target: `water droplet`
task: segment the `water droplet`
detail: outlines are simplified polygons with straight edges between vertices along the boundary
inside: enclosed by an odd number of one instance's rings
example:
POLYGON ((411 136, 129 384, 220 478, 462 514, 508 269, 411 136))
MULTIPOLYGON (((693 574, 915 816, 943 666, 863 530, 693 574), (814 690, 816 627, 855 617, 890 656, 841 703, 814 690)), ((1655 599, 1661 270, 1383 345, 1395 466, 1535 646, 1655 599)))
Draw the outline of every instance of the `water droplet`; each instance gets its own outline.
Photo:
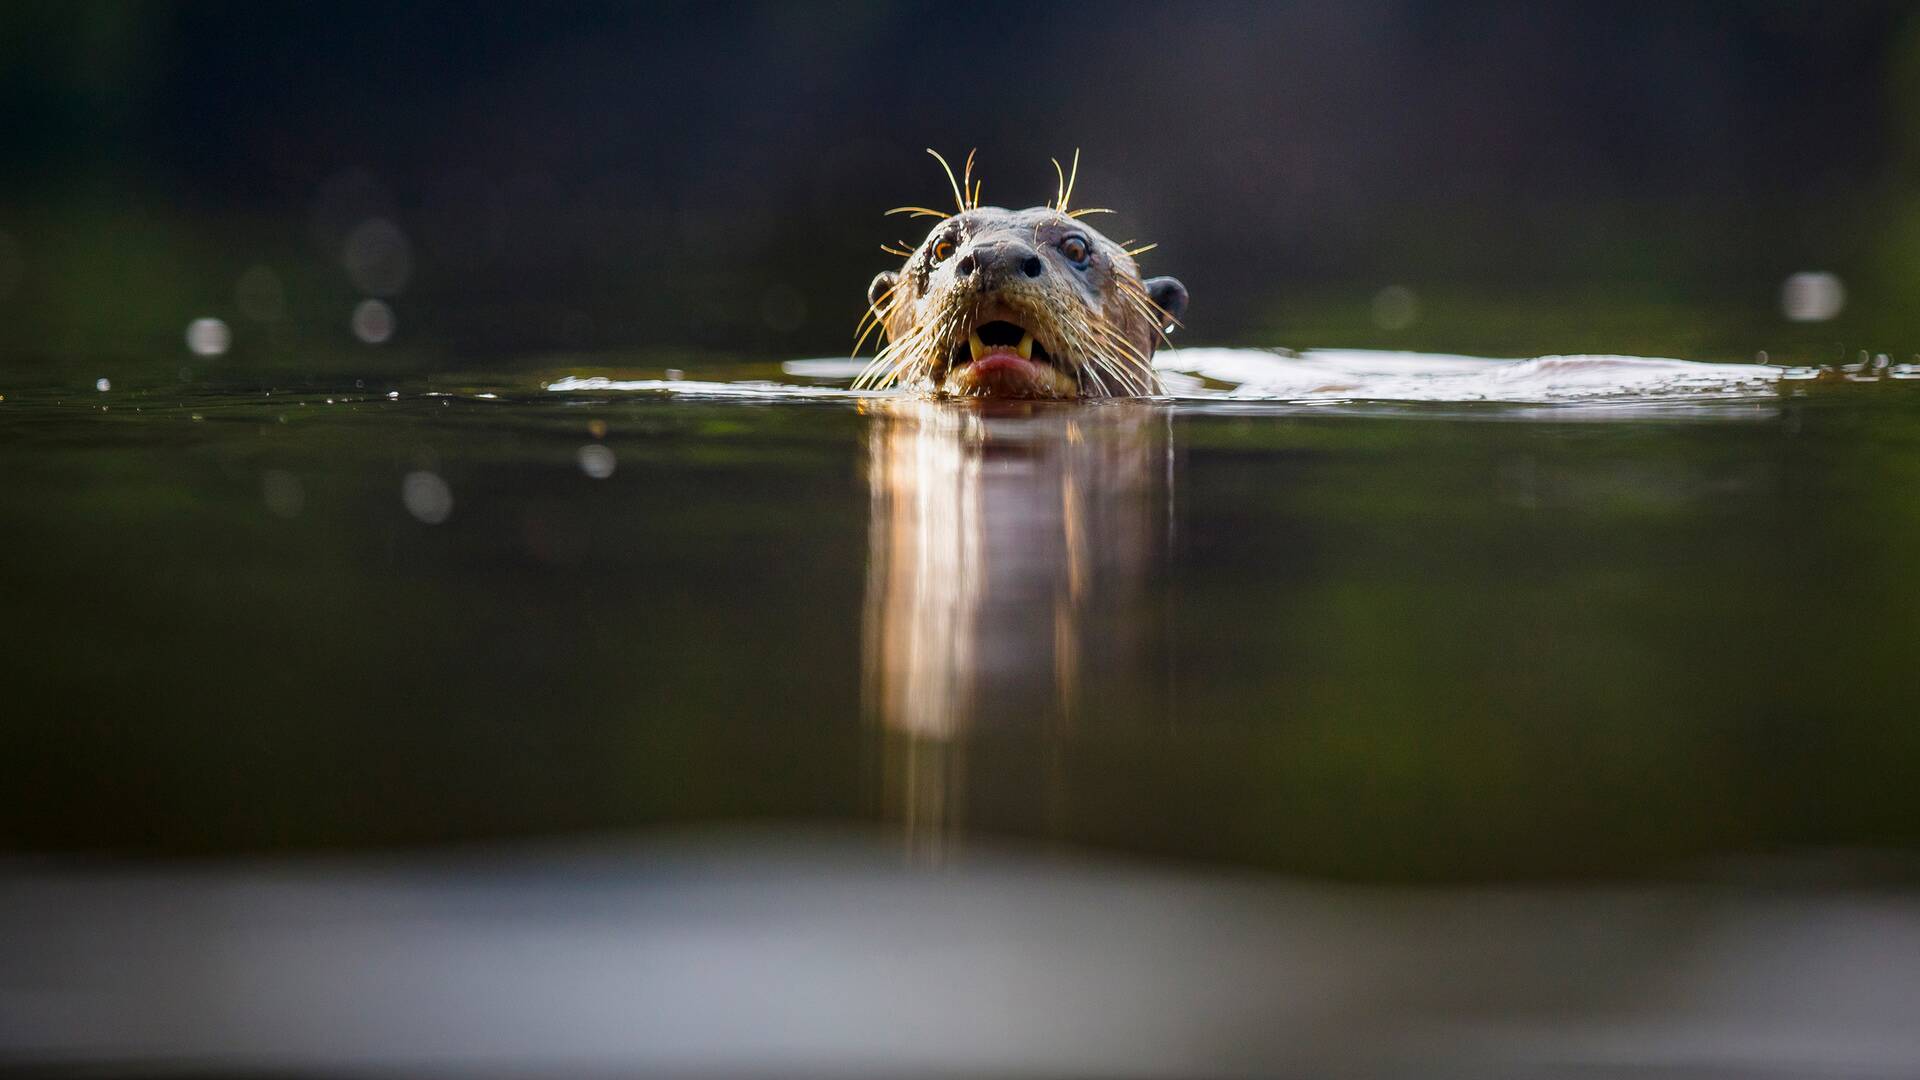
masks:
POLYGON ((105 377, 96 378, 95 387, 97 391, 104 392, 111 390, 111 380, 105 377))
POLYGON ((591 436, 596 439, 600 439, 604 438, 607 431, 607 425, 605 421, 600 419, 590 420, 587 426, 588 431, 591 436))

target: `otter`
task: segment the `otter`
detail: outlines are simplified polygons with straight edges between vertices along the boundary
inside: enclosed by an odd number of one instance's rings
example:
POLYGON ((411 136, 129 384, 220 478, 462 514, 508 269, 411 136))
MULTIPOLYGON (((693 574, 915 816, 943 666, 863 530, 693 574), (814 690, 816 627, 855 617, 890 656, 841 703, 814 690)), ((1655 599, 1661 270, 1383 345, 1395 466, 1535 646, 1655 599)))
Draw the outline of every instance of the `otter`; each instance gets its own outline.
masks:
POLYGON ((941 219, 915 249, 884 248, 906 260, 899 270, 880 273, 869 285, 867 314, 857 331, 855 352, 877 328, 884 343, 854 387, 913 386, 942 396, 1044 399, 1146 396, 1162 392, 1150 358, 1187 308, 1188 290, 1174 277, 1141 278, 1135 259, 1154 245, 1130 249, 1109 239, 1081 220, 1106 208, 1068 209, 1079 155, 1070 176, 1054 162, 1060 182, 1055 199, 1043 207, 1015 210, 980 204, 981 186, 972 179, 972 153, 960 180, 937 152, 928 150, 946 169, 958 210, 952 214, 917 206, 888 211, 941 219))

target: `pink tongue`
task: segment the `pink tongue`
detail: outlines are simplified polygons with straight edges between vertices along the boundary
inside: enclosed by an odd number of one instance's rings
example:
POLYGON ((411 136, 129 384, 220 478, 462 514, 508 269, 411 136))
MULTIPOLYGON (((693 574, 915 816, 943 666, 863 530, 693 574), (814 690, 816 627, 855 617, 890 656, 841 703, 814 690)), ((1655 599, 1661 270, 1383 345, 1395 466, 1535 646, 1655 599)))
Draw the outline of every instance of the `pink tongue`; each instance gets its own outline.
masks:
POLYGON ((1034 362, 1022 358, 1016 349, 1010 346, 991 346, 980 357, 971 363, 975 371, 981 373, 997 370, 1025 370, 1035 366, 1034 362))

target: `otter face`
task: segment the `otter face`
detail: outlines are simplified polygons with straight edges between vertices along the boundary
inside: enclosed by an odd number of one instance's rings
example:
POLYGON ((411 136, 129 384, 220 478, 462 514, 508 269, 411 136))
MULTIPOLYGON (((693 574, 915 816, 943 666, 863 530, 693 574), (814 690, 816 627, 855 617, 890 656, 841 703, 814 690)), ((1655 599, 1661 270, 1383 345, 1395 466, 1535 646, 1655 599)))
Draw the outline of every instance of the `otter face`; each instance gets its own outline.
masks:
POLYGON ((1078 219, 1046 207, 1019 211, 979 206, 943 220, 908 257, 902 270, 882 273, 870 284, 869 299, 888 340, 863 383, 911 382, 950 396, 1028 398, 1149 395, 1161 392, 1150 357, 1187 305, 1187 290, 1173 277, 1142 280, 1131 254, 1078 219))

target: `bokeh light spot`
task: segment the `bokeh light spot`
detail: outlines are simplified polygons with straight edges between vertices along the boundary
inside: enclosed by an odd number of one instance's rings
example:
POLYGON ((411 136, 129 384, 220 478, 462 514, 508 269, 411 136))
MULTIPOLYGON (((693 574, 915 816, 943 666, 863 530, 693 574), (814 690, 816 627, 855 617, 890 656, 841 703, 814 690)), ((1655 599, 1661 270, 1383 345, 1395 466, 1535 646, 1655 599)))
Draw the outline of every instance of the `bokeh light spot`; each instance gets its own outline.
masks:
POLYGON ((387 342, 393 335, 397 327, 396 317, 390 305, 378 299, 367 299, 354 307, 350 322, 355 337, 364 343, 377 345, 387 342))
POLYGON ((231 331, 225 322, 217 318, 207 317, 193 320, 186 329, 185 338, 188 348, 198 356, 218 356, 227 352, 231 345, 231 331))
POLYGON ((358 224, 345 236, 341 251, 342 265, 353 284, 363 292, 380 297, 395 296, 404 289, 412 273, 411 246, 404 232, 388 218, 372 218, 358 224))
POLYGON ((402 486, 402 503, 413 517, 426 524, 440 524, 449 517, 453 508, 453 498, 450 488, 444 480, 436 474, 425 470, 418 470, 405 474, 402 486))
POLYGON ((1380 290, 1374 297, 1371 304, 1371 315, 1375 325, 1381 329, 1392 331, 1402 330, 1414 324, 1419 319, 1420 309, 1418 297, 1411 289, 1398 285, 1390 285, 1380 290))
POLYGON ((318 186, 311 214, 312 239, 318 249, 330 257, 337 256, 349 232, 358 224, 371 218, 392 216, 395 211, 395 200, 387 186, 363 168, 350 168, 330 176, 318 186))
POLYGON ((596 443, 582 446, 577 450, 577 459, 579 467, 584 474, 595 479, 604 479, 610 477, 616 469, 616 459, 614 453, 604 445, 596 443))
POLYGON ((304 488, 300 480, 291 473, 281 470, 269 470, 262 475, 263 502, 269 511, 279 517, 289 519, 299 516, 304 507, 304 488))
POLYGON ((1801 272, 1790 275, 1781 286, 1781 307, 1786 319, 1797 322, 1823 322, 1837 317, 1845 307, 1846 295, 1843 284, 1836 274, 1821 272, 1801 272))

